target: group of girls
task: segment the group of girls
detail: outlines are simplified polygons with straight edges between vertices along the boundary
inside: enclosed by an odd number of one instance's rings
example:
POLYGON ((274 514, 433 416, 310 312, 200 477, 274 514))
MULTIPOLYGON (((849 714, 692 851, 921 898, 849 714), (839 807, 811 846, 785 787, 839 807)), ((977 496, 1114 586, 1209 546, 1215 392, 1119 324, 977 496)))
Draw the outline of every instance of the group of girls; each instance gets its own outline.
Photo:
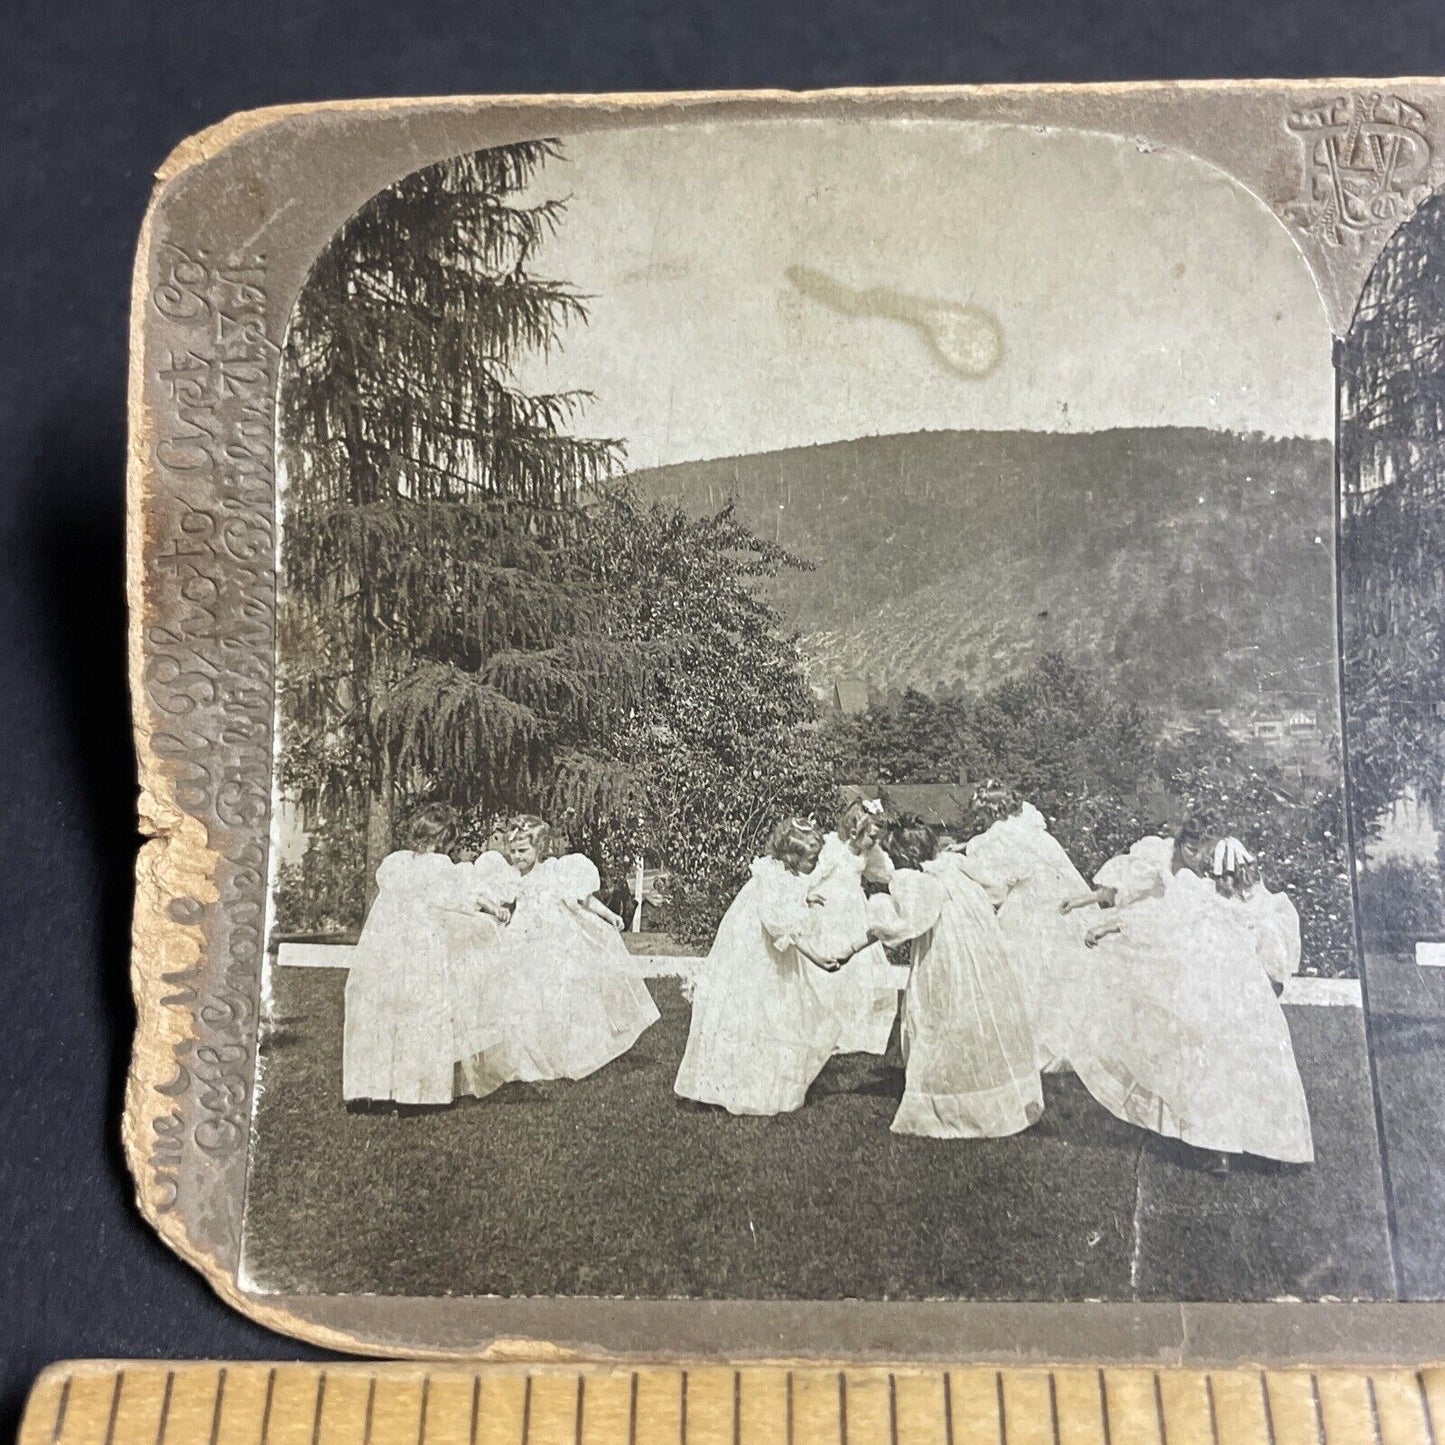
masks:
POLYGON ((362 930, 346 985, 343 1051, 343 1094, 348 1101, 410 1105, 446 1105, 459 1094, 485 1096, 505 1083, 583 1078, 625 1053, 660 1015, 621 938, 622 920, 595 897, 601 885, 596 867, 581 854, 552 855, 552 831, 543 819, 529 815, 510 820, 475 859, 452 860, 459 824, 454 809, 430 804, 411 821, 411 848, 387 855, 377 871, 377 893, 362 930))
MULTIPOLYGON (((905 1088, 891 1130, 936 1138, 1000 1138, 1029 1128, 1045 1111, 1041 1074, 1068 1069, 1116 1117, 1203 1150, 1217 1173, 1238 1153, 1303 1164, 1314 1157, 1307 1104, 1277 991, 1300 963, 1299 918, 1287 896, 1266 890, 1251 857, 1239 842, 1186 825, 1175 838, 1147 836, 1085 881, 1036 809, 1006 788, 987 784, 974 794, 975 834, 955 843, 915 818, 886 822, 878 802, 853 802, 826 836, 807 818, 780 822, 724 917, 692 984, 690 1029, 674 1092, 735 1114, 774 1115, 796 1110, 834 1054, 887 1051, 901 993, 905 1088), (907 945, 909 966, 897 970, 885 949, 907 945)), ((431 805, 414 819, 412 847, 385 858, 346 987, 343 1088, 347 1100, 443 1105, 460 1093, 485 1096, 507 1082, 584 1078, 626 1052, 660 1015, 620 935, 622 920, 598 900, 599 871, 580 854, 555 855, 548 823, 532 815, 513 819, 474 860, 452 860, 457 820, 451 809, 431 805)))
POLYGON ((1299 917, 1286 896, 1266 890, 1244 846, 1187 824, 1176 838, 1147 837, 1101 867, 1090 888, 1035 808, 1005 788, 988 784, 975 793, 976 834, 953 843, 915 819, 884 825, 877 803, 855 802, 825 839, 808 819, 782 823, 729 910, 695 984, 690 1034, 675 1088, 679 1096, 741 1114, 773 1114, 799 1108, 822 1067, 835 1052, 885 1051, 897 997, 883 946, 910 945, 902 1024, 905 1088, 892 1131, 941 1138, 1000 1137, 1025 1130, 1044 1113, 1041 1073, 1072 1069, 1097 1101, 1121 1119, 1197 1147, 1215 1172, 1227 1172, 1229 1155, 1244 1153, 1300 1164, 1314 1157, 1307 1106, 1278 990, 1299 963, 1299 917), (887 886, 868 897, 864 879, 887 886))

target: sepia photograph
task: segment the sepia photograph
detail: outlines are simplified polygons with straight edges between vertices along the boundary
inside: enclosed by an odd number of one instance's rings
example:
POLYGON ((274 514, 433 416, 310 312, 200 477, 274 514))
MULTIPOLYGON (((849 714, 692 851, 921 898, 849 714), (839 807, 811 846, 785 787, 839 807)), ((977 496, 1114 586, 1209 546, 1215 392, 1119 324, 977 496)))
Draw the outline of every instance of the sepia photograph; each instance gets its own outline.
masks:
MULTIPOLYGON (((558 1296, 642 1299, 1260 1302, 1437 1298, 1445 1285, 1428 1215, 1445 1171, 1411 1122, 1435 1116, 1442 1036, 1428 949, 1445 934, 1439 879, 1438 547, 1442 398, 1444 207, 1428 199, 1388 242, 1340 339, 1295 234, 1244 184, 1183 151, 1080 129, 936 119, 836 117, 627 126, 497 144, 419 167, 362 201, 314 257, 279 342, 275 405, 276 633, 269 869, 238 1280, 253 1295, 558 1296)), ((1392 170, 1346 150, 1330 228, 1395 201, 1412 152, 1397 139, 1392 170)), ((1305 144, 1304 224, 1322 193, 1305 144)))

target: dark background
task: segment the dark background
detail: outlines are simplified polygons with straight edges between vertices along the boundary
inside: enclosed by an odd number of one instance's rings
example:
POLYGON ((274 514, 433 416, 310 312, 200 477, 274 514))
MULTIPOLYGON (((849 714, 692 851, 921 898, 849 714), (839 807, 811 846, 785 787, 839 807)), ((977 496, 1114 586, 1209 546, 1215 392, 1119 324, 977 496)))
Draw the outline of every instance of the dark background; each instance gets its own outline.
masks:
POLYGON ((0 274, 10 276, 0 324, 0 753, 9 774, 3 855, 10 869, 0 920, 0 1432, 11 1433, 32 1376, 53 1359, 76 1356, 303 1357, 306 1349, 243 1321, 155 1240, 132 1209, 117 1133, 131 1021, 127 963, 134 782, 124 670, 123 501, 126 316, 133 249, 153 170, 182 137, 238 109, 282 102, 380 95, 1204 77, 1427 74, 1445 72, 1445 8, 1436 0, 1187 4, 1185 0, 952 0, 802 0, 501 5, 293 0, 283 4, 26 4, 6 8, 0 142, 0 274))

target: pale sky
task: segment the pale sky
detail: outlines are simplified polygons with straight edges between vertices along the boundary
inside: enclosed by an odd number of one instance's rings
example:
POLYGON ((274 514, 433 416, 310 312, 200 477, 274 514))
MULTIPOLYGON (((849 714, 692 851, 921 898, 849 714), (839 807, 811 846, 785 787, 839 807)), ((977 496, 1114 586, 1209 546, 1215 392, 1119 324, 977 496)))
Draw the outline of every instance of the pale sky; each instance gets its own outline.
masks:
POLYGON ((783 121, 642 129, 564 138, 565 160, 545 167, 533 191, 571 197, 559 234, 538 253, 534 268, 591 294, 591 324, 568 332, 563 350, 521 374, 525 385, 596 392, 578 430, 625 439, 633 468, 880 434, 941 429, 1098 430, 1114 426, 1191 425, 1317 437, 1332 436, 1334 383, 1328 325, 1308 268, 1285 230, 1252 195, 1199 160, 1110 137, 946 121, 783 121))

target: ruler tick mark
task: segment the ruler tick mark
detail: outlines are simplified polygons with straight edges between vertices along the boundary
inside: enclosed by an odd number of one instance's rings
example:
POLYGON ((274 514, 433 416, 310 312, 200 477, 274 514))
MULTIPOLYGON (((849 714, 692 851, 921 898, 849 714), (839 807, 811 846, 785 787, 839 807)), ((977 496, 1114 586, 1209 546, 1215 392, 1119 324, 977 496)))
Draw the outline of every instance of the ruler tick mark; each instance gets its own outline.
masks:
POLYGON ((687 1439, 688 1417, 688 1372, 684 1369, 680 1374, 679 1414, 679 1436, 681 1445, 686 1445, 687 1439))
POLYGON ((322 1415, 327 1384, 327 1375, 323 1369, 318 1376, 316 1394, 314 1403, 311 1436, 311 1445, 319 1445, 319 1441, 322 1415))
POLYGON ((170 1411, 175 1378, 174 1370, 167 1370, 161 1408, 156 1437, 156 1445, 164 1445, 170 1411))
POLYGON ((428 1420, 429 1400, 431 1377, 429 1373, 423 1376, 418 1428, 417 1445, 424 1445, 428 1420))
POLYGON ((68 1409, 71 1386, 71 1377, 67 1376, 62 1383, 57 1407, 57 1411, 51 1434, 52 1445, 59 1441, 63 1432, 68 1409))
POLYGON ((1219 1445, 1220 1440, 1217 1411, 1212 1375, 1206 1375, 1205 1380, 1206 1395, 1209 1415, 1211 1438, 1215 1445, 1219 1445))
POLYGON ((998 1424, 1000 1445, 1007 1445, 1008 1435, 1004 1381, 1002 1371, 995 1371, 998 1424))
POLYGON ((943 1377, 944 1417, 945 1445, 954 1445, 954 1430, 952 1392, 952 1379, 950 1371, 945 1371, 943 1377))
POLYGON ((221 1418, 227 1379, 227 1369, 223 1366, 218 1372, 216 1392, 214 1401, 209 1439, 209 1445, 218 1445, 221 1418))
POLYGON ((476 1373, 473 1377, 473 1385, 471 1399, 471 1409, 469 1427, 469 1445, 477 1445, 478 1437, 479 1415, 481 1388, 481 1375, 476 1373))
POLYGON ((1425 1379, 1423 1373, 1417 1371, 1416 1378, 1425 1429, 1427 1445, 1437 1445, 1437 1439, 1425 1379))
MULTIPOLYGON (((1101 1420, 1104 1445, 1112 1445, 1111 1427, 1107 1385, 1105 1374, 1101 1367, 1097 1373, 1101 1414, 1101 1420)), ((1217 1434, 1214 1445, 1218 1445, 1217 1434)))
POLYGON ((1060 1445, 1060 1425, 1057 1394, 1056 1378, 1054 1372, 1050 1370, 1048 1378, 1051 1427, 1053 1445, 1060 1445))
POLYGON ((529 1445, 533 1379, 529 1373, 524 1380, 523 1411, 521 1433, 521 1445, 529 1445))
POLYGON ((270 1424, 273 1404, 277 1372, 276 1368, 272 1367, 268 1373, 261 1426, 260 1437, 261 1445, 268 1445, 270 1424))
POLYGON ((1367 1397, 1369 1404, 1372 1428, 1372 1438, 1376 1445, 1382 1445, 1382 1432, 1375 1386, 1373 1376, 1369 1374, 1366 1378, 1367 1397))
POLYGON ((847 1381, 846 1375, 843 1371, 839 1371, 837 1376, 839 1420, 839 1437, 840 1445, 848 1445, 847 1381))
POLYGON ((1322 1405, 1317 1375, 1311 1373, 1310 1378, 1312 1401, 1319 1445, 1327 1445, 1327 1436, 1324 1423, 1322 1405))
POLYGON ((788 1371, 786 1377, 786 1439, 787 1445, 794 1445, 794 1383, 792 1371, 788 1371))
POLYGON ((114 1445, 114 1437, 119 1405, 126 1373, 122 1370, 117 1372, 116 1380, 113 1389, 105 1438, 105 1445, 114 1445))
POLYGON ((1270 1389, 1266 1372, 1262 1370, 1259 1373, 1259 1382, 1267 1435, 1270 1445, 1277 1445, 1277 1441, 1270 1389))
POLYGON ((1160 1374, 1156 1370, 1153 1374, 1153 1388, 1157 1427, 1159 1433, 1160 1445, 1168 1445, 1168 1439, 1162 1395, 1162 1386, 1160 1374))
POLYGON ((579 1372, 577 1384, 574 1433, 575 1445, 582 1445, 583 1435, 585 1388, 585 1376, 579 1372))
POLYGON ((732 1439, 733 1445, 741 1445, 741 1405, 742 1379, 740 1370, 735 1370, 733 1376, 733 1400, 732 1439))
POLYGON ((375 1400, 377 1383, 376 1377, 372 1376, 369 1380, 364 1422, 363 1445, 370 1445, 373 1429, 375 1400))
POLYGON ((898 1427, 897 1398, 896 1377, 890 1372, 888 1378, 889 1404, 889 1425, 891 1445, 898 1445, 899 1436, 898 1427))

